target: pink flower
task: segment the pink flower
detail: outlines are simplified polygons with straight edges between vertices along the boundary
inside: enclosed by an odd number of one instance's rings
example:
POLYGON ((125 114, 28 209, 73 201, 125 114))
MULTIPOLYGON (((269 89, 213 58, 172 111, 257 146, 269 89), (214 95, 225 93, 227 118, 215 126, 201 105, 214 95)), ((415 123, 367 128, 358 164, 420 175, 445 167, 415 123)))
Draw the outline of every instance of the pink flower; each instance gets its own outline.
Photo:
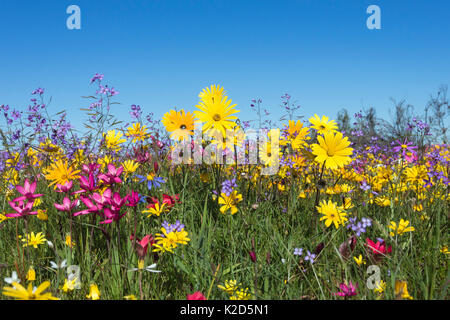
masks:
POLYGON ((139 202, 140 198, 138 193, 134 191, 132 191, 131 194, 127 195, 126 197, 127 201, 126 206, 135 207, 139 202))
POLYGON ((254 251, 250 251, 249 253, 251 260, 251 261, 255 263, 257 261, 256 254, 254 251))
POLYGON ((99 174, 98 177, 101 180, 105 183, 108 184, 120 183, 123 181, 119 178, 124 169, 121 165, 119 168, 115 168, 115 166, 109 163, 107 167, 108 171, 106 174, 99 174))
POLYGON ((128 199, 126 195, 124 198, 121 198, 120 194, 117 192, 115 192, 113 196, 110 198, 108 199, 107 197, 106 201, 111 207, 114 210, 120 210, 125 203, 126 203, 128 199))
POLYGON ((120 215, 120 209, 118 210, 116 210, 108 208, 104 208, 103 213, 99 213, 105 218, 107 218, 105 220, 100 222, 100 224, 106 224, 111 223, 115 221, 119 221, 127 212, 124 213, 120 215))
POLYGON ((27 199, 27 200, 31 200, 39 197, 43 195, 44 194, 34 194, 36 187, 36 181, 30 184, 28 180, 29 179, 25 179, 25 182, 23 187, 19 185, 16 185, 16 190, 23 195, 13 200, 14 201, 21 201, 27 199))
POLYGON ((196 292, 192 294, 188 294, 187 296, 187 300, 206 300, 205 296, 199 291, 196 292))
POLYGON ((67 197, 66 196, 63 200, 63 204, 57 204, 55 203, 54 205, 57 210, 65 212, 70 212, 73 208, 77 206, 79 202, 79 200, 74 200, 72 203, 71 200, 67 197))
POLYGON ((100 168, 100 164, 95 163, 91 163, 88 165, 84 164, 82 168, 83 171, 88 174, 91 173, 93 173, 100 168))
POLYGON ((80 176, 79 180, 80 182, 80 187, 83 189, 76 192, 77 193, 82 193, 87 191, 91 192, 95 190, 97 188, 96 186, 96 182, 93 173, 91 173, 93 172, 89 173, 88 178, 84 177, 85 176, 80 176))
POLYGON ((356 289, 358 286, 358 284, 356 284, 356 286, 353 285, 351 281, 350 280, 349 285, 344 284, 346 283, 341 283, 340 286, 339 285, 341 291, 336 293, 332 293, 335 295, 338 295, 344 297, 353 296, 357 295, 356 289))
POLYGON ((80 211, 74 213, 73 216, 83 215, 91 213, 95 213, 99 211, 100 209, 98 206, 94 205, 94 204, 89 198, 81 196, 80 198, 83 203, 88 207, 88 209, 80 211))
POLYGON ((70 181, 66 182, 64 185, 58 184, 57 185, 57 190, 58 188, 57 192, 65 193, 69 192, 72 187, 73 183, 72 181, 70 181))
POLYGON ((411 163, 417 160, 417 155, 413 152, 411 152, 411 156, 405 155, 405 159, 410 163, 411 163))
POLYGON ((9 213, 4 216, 9 217, 20 217, 28 215, 36 215, 38 211, 31 211, 33 206, 33 201, 29 201, 25 204, 23 200, 18 200, 20 201, 10 201, 9 203, 12 208, 17 212, 15 213, 9 213), (18 202, 17 204, 14 202, 18 202))

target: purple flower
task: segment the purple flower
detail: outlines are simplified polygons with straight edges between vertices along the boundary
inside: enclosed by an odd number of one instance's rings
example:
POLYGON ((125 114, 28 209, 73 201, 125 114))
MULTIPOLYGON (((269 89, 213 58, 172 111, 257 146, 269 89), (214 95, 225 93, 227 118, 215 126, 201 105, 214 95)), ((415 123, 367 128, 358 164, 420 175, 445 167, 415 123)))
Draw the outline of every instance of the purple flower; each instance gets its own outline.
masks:
POLYGON ((306 255, 305 257, 305 261, 308 261, 309 260, 312 265, 314 262, 315 257, 316 259, 316 254, 312 253, 308 250, 306 255))
POLYGON ((91 83, 92 83, 97 80, 101 81, 103 79, 104 75, 102 74, 96 73, 92 79, 91 78, 91 83))
POLYGON ((44 93, 44 89, 43 88, 39 88, 35 90, 31 93, 33 95, 37 94, 42 95, 44 93))
POLYGON ((402 149, 402 154, 405 155, 406 153, 406 151, 413 152, 413 149, 417 149, 417 146, 411 146, 412 144, 412 142, 407 143, 407 139, 406 137, 403 143, 402 143, 398 140, 396 140, 398 144, 399 145, 395 147, 391 150, 396 153, 400 152, 402 149))
POLYGON ((294 248, 294 253, 292 254, 299 256, 301 256, 303 252, 303 248, 294 248))
POLYGON ((368 185, 366 181, 363 181, 360 187, 362 190, 366 191, 370 189, 371 189, 371 186, 369 184, 368 185))
POLYGON ((236 180, 234 177, 233 179, 229 180, 225 180, 222 184, 222 188, 221 193, 225 193, 228 197, 233 191, 233 189, 237 187, 236 180))
POLYGON ((361 219, 362 223, 362 226, 365 228, 370 227, 372 224, 372 220, 369 218, 363 218, 361 219))

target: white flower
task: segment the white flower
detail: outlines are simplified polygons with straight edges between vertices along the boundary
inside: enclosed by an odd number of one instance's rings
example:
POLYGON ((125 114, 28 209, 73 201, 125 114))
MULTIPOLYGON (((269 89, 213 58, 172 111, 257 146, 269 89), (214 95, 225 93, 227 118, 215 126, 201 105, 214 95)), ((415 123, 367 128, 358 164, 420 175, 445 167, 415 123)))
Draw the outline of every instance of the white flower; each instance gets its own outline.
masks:
POLYGON ((53 243, 51 241, 47 240, 47 243, 50 248, 53 249, 54 247, 53 243))
POLYGON ((284 265, 286 261, 284 258, 283 259, 282 257, 281 261, 284 265))
POLYGON ((64 259, 59 265, 54 262, 55 261, 50 261, 51 268, 56 269, 61 269, 66 267, 67 265, 66 263, 66 259, 64 259))
MULTIPOLYGON (((156 269, 156 264, 151 264, 153 265, 150 265, 142 269, 143 270, 147 270, 145 271, 157 273, 162 272, 158 270, 154 270, 155 267, 156 269)), ((129 270, 127 271, 137 271, 140 269, 138 268, 134 268, 129 270)))
POLYGON ((17 276, 17 272, 15 271, 13 271, 11 277, 8 277, 4 278, 4 281, 9 284, 12 284, 13 282, 20 283, 20 279, 17 276))

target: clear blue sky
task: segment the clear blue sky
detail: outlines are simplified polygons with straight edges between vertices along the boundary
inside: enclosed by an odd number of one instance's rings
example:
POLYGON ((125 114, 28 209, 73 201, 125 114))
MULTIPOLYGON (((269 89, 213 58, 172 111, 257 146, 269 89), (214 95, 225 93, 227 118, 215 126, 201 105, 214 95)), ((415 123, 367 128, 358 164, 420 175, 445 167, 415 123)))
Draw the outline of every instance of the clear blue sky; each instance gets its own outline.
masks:
POLYGON ((201 89, 212 84, 221 84, 241 110, 243 120, 254 118, 249 107, 251 98, 262 98, 265 106, 278 117, 281 94, 288 93, 302 106, 302 114, 308 117, 316 113, 334 117, 343 106, 353 113, 367 106, 376 106, 378 114, 388 118, 388 110, 392 105, 390 98, 403 99, 421 109, 441 84, 450 84, 450 0, 421 1, 401 0, 390 1, 324 0, 163 0, 127 1, 109 0, 35 1, 0 1, 0 103, 23 109, 28 105, 31 91, 41 86, 52 99, 52 113, 67 109, 72 123, 79 127, 85 117, 78 109, 88 104, 81 96, 92 94, 96 89, 88 83, 96 72, 105 74, 105 81, 121 92, 116 98, 122 105, 114 107, 118 116, 128 118, 130 104, 141 104, 145 113, 151 111, 160 117, 172 107, 194 110, 201 89), (66 25, 66 7, 76 3, 81 9, 81 30, 67 30, 66 25), (367 8, 371 3, 381 7, 381 30, 370 30, 366 28, 367 8))

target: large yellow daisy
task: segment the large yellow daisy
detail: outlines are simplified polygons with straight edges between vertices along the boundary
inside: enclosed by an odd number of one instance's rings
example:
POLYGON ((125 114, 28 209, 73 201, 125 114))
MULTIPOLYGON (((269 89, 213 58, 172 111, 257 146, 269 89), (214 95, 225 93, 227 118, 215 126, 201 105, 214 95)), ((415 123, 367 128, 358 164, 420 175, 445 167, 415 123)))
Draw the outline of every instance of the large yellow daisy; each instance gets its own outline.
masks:
POLYGON ((149 137, 146 126, 145 125, 141 126, 141 123, 134 123, 132 126, 127 128, 127 133, 125 134, 129 137, 132 137, 132 142, 134 143, 137 141, 143 141, 149 137))
POLYGON ((56 163, 52 163, 49 168, 45 169, 46 174, 44 175, 47 180, 53 180, 48 186, 55 184, 55 189, 57 184, 65 185, 64 184, 71 180, 77 179, 80 176, 76 175, 81 171, 75 170, 70 166, 69 166, 67 162, 59 159, 56 163))
POLYGON ((241 111, 234 109, 236 104, 231 105, 232 100, 222 94, 221 91, 210 89, 215 93, 204 94, 202 99, 196 107, 201 110, 194 111, 196 118, 203 122, 203 133, 210 129, 218 129, 224 137, 227 129, 233 129, 237 124, 233 121, 238 118, 232 114, 234 114, 241 111))
POLYGON ((312 150, 312 153, 316 156, 315 161, 324 164, 327 169, 337 169, 342 167, 351 162, 351 158, 349 157, 353 154, 353 149, 348 147, 351 144, 347 137, 343 137, 343 135, 340 131, 335 134, 331 132, 326 132, 323 137, 318 135, 318 140, 319 144, 314 144, 311 146, 312 150))
POLYGON ((328 117, 324 116, 323 115, 321 119, 316 113, 313 118, 312 116, 309 120, 310 121, 312 125, 311 127, 317 130, 318 133, 321 134, 332 131, 335 131, 339 128, 334 120, 330 120, 330 122, 328 117))
POLYGON ((171 133, 171 138, 178 140, 187 140, 191 134, 193 136, 194 124, 194 117, 193 113, 187 112, 187 114, 184 110, 176 111, 172 110, 165 114, 162 121, 167 131, 171 133))

